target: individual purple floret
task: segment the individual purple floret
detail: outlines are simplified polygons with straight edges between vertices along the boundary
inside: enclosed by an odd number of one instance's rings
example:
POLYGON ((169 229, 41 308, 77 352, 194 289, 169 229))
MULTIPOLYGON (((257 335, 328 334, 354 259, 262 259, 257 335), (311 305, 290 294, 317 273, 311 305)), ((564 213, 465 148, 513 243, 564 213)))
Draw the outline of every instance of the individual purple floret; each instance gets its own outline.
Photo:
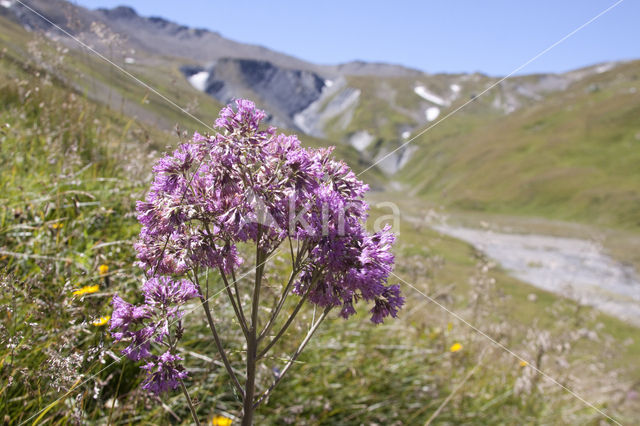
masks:
POLYGON ((126 302, 116 294, 112 299, 113 310, 109 324, 111 329, 120 328, 126 332, 131 324, 142 322, 143 319, 149 318, 151 314, 149 309, 145 306, 135 306, 126 302))
POLYGON ((390 316, 397 317, 397 312, 404 304, 404 298, 400 294, 400 290, 398 284, 385 288, 385 289, 380 297, 376 297, 374 307, 369 311, 373 314, 371 320, 375 323, 382 323, 384 318, 390 316))
POLYGON ((145 297, 145 303, 150 306, 170 307, 172 305, 180 305, 191 299, 199 296, 198 290, 192 282, 185 279, 179 280, 174 280, 165 276, 148 279, 142 286, 142 290, 145 297))
POLYGON ((166 352, 141 367, 141 368, 147 371, 148 375, 142 384, 142 388, 150 391, 156 394, 160 394, 169 390, 176 389, 179 385, 179 381, 185 378, 188 374, 179 361, 183 360, 179 356, 171 354, 170 352, 166 352))

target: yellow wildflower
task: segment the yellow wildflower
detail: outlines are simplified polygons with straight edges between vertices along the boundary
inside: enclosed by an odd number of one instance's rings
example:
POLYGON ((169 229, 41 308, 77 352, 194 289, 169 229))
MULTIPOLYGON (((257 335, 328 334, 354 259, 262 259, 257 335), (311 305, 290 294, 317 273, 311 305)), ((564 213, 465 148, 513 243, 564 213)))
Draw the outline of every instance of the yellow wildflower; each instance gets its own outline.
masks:
POLYGON ((109 266, 105 264, 101 264, 98 269, 99 269, 99 273, 102 277, 103 276, 107 274, 109 270, 109 266))
POLYGON ((232 419, 222 416, 214 416, 212 420, 212 425, 215 426, 228 426, 232 425, 232 419))
POLYGON ((61 229, 64 225, 64 223, 60 223, 62 222, 58 223, 53 223, 51 226, 52 229, 61 229))
POLYGON ((81 288, 71 293, 75 296, 80 296, 97 292, 99 290, 99 286, 97 285, 94 285, 90 286, 86 286, 81 288))
POLYGON ((522 361, 521 360, 519 364, 520 366, 521 367, 526 367, 528 364, 528 362, 523 360, 522 361))
POLYGON ((110 319, 111 318, 108 314, 107 316, 103 316, 97 319, 92 322, 92 325, 97 326, 102 326, 106 324, 110 319))
POLYGON ((460 343, 456 342, 450 347, 450 351, 453 353, 460 351, 463 347, 460 343))

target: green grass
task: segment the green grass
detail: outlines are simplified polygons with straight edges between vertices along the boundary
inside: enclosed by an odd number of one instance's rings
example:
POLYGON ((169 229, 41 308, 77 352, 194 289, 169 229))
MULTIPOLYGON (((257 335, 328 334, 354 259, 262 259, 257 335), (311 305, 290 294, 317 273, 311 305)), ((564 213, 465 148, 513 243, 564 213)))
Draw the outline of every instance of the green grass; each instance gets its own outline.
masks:
MULTIPOLYGON (((113 368, 100 372, 106 359, 104 327, 91 326, 92 321, 110 312, 108 301, 116 289, 135 288, 136 279, 133 274, 131 240, 139 230, 132 215, 135 199, 143 195, 143 171, 136 167, 136 162, 142 162, 153 145, 146 142, 146 133, 130 120, 88 100, 50 75, 48 71, 18 62, 6 53, 0 61, 1 84, 0 135, 0 183, 2 206, 0 213, 0 267, 2 271, 2 328, 0 334, 3 344, 0 359, 2 366, 1 413, 13 422, 25 420, 54 401, 72 387, 79 396, 78 406, 90 411, 95 405, 89 388, 95 381, 82 385, 80 373, 97 374, 97 380, 107 380, 113 372, 113 368), (97 284, 100 291, 83 297, 72 296, 74 289, 97 284), (101 263, 109 266, 108 276, 100 276, 98 270, 101 263)), ((70 421, 72 413, 64 397, 43 418, 70 421)), ((152 130, 150 135, 161 145, 170 139, 168 135, 152 130)), ((104 389, 105 396, 113 392, 108 384, 104 389)))

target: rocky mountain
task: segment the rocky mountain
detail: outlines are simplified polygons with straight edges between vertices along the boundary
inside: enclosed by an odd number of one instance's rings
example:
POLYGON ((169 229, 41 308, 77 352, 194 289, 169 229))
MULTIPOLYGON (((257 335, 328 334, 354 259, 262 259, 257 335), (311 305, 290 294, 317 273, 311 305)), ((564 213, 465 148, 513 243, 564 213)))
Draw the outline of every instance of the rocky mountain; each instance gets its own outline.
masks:
MULTIPOLYGON (((612 70, 617 64, 603 64, 563 74, 543 74, 513 77, 505 80, 480 74, 431 74, 397 65, 357 61, 331 66, 314 64, 259 46, 236 42, 206 29, 190 28, 159 17, 142 17, 129 7, 89 10, 62 0, 30 0, 25 2, 52 22, 125 65, 156 67, 160 64, 179 70, 181 76, 193 89, 211 96, 223 104, 236 97, 248 97, 255 100, 268 112, 272 123, 300 131, 309 135, 351 145, 368 161, 380 161, 381 168, 388 174, 395 174, 408 162, 416 151, 415 145, 394 151, 413 135, 454 111, 470 126, 482 121, 498 119, 530 107, 591 77, 612 70)), ((43 30, 53 37, 62 37, 52 25, 13 0, 2 0, 0 12, 19 22, 26 28, 43 30)))
POLYGON ((294 118, 297 113, 304 110, 321 96, 326 84, 325 80, 318 74, 310 70, 280 67, 269 61, 252 59, 222 58, 214 61, 206 67, 188 65, 181 68, 182 72, 196 89, 207 93, 223 103, 227 103, 235 97, 247 97, 258 100, 261 104, 268 105, 268 109, 271 114, 271 121, 279 125, 292 128, 296 127, 294 118))

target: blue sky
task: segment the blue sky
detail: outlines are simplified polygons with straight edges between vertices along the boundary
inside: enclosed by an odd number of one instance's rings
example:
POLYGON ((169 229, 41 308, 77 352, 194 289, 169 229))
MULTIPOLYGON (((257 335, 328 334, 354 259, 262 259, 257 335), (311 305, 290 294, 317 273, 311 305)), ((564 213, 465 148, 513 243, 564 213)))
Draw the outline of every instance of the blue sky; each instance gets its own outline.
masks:
MULTIPOLYGON (((178 1, 146 0, 75 0, 78 4, 91 8, 129 5, 145 16, 161 16, 181 24, 214 30, 231 39, 265 46, 315 63, 332 64, 356 60, 377 61, 403 64, 429 72, 469 72, 478 71, 492 75, 505 75, 613 4, 617 0, 510 0, 380 1, 376 0, 360 1, 341 0, 313 1, 186 0, 178 1)), ((640 0, 624 0, 621 4, 518 73, 560 72, 604 61, 640 58, 640 0)))

